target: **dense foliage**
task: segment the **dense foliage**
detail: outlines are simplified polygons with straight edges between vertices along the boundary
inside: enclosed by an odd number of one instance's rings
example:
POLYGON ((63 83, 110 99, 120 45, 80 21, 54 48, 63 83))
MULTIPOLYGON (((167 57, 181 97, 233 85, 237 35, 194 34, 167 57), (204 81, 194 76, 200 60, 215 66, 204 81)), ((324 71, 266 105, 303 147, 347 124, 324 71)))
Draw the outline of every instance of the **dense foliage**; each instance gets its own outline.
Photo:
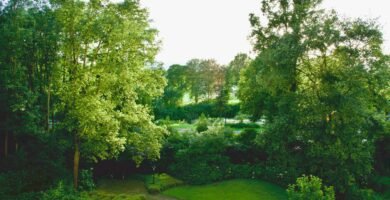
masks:
MULTIPOLYGON (((67 179, 70 165, 73 165, 74 189, 93 189, 92 172, 81 171, 82 180, 78 186, 79 166, 90 162, 113 158, 126 149, 131 152, 128 159, 133 159, 138 164, 144 159, 157 159, 159 155, 160 143, 165 130, 153 123, 153 117, 150 113, 152 100, 163 92, 166 82, 161 70, 153 67, 154 59, 158 49, 158 43, 155 38, 157 31, 149 26, 148 12, 141 8, 138 1, 128 0, 121 3, 113 3, 105 0, 83 1, 76 0, 66 1, 46 1, 12 0, 4 2, 0 14, 0 112, 1 146, 2 152, 0 174, 0 196, 20 199, 19 194, 43 190, 54 184, 60 179, 67 179)), ((66 191, 67 186, 60 184, 57 188, 48 192, 45 198, 54 199, 53 195, 66 191)))
POLYGON ((240 81, 240 97, 244 110, 252 115, 254 119, 262 118, 266 120, 264 135, 259 142, 264 146, 269 157, 267 165, 275 166, 286 171, 297 170, 296 177, 303 173, 313 174, 323 179, 328 184, 333 185, 339 194, 344 194, 353 187, 367 187, 368 178, 372 176, 375 144, 377 140, 387 134, 389 121, 386 117, 389 111, 389 57, 381 51, 382 35, 375 22, 359 20, 342 20, 333 12, 326 12, 318 8, 320 0, 297 1, 281 0, 263 0, 261 10, 265 20, 251 14, 252 34, 258 56, 250 66, 243 71, 240 81))
POLYGON ((118 3, 107 0, 0 0, 0 199, 82 199, 93 193, 96 178, 118 178, 123 180, 135 172, 156 173, 167 173, 181 180, 165 175, 147 175, 146 184, 149 191, 156 192, 178 184, 203 184, 230 179, 263 179, 287 188, 290 199, 377 199, 390 197, 390 113, 390 56, 382 52, 382 33, 375 21, 340 19, 334 11, 328 12, 319 8, 321 0, 261 0, 261 17, 251 14, 250 21, 253 28, 251 37, 256 58, 252 60, 248 55, 240 53, 226 66, 220 65, 213 59, 193 59, 182 65, 173 65, 164 70, 153 60, 159 49, 156 30, 151 27, 147 11, 141 7, 139 0, 128 0, 118 3), (191 128, 173 128, 171 120, 185 120, 191 128))

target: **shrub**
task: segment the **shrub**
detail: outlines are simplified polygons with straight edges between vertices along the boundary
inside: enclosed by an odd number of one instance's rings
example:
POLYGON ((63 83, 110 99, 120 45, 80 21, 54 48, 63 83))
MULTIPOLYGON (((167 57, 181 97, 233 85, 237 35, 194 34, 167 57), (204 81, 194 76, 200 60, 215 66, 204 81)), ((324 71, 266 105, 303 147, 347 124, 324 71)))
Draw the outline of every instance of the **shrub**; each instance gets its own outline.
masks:
POLYGON ((156 119, 162 119, 168 117, 173 120, 186 120, 188 123, 200 117, 202 113, 210 117, 223 117, 232 118, 236 116, 240 109, 240 104, 232 104, 234 105, 229 104, 227 105, 225 113, 217 112, 215 108, 217 104, 213 101, 205 101, 195 104, 191 104, 179 107, 155 106, 154 108, 154 112, 156 119))
POLYGON ((351 199, 368 200, 381 200, 382 198, 371 189, 362 189, 355 185, 354 185, 350 187, 347 193, 347 199, 351 199))
POLYGON ((93 175, 92 170, 85 169, 80 171, 79 184, 79 188, 80 190, 84 190, 89 191, 95 188, 95 184, 93 180, 93 175))
POLYGON ((184 184, 183 183, 182 181, 177 179, 173 177, 168 175, 168 174, 163 173, 161 174, 155 174, 154 177, 154 183, 153 180, 153 175, 150 175, 146 176, 145 180, 145 184, 147 189, 149 193, 154 194, 159 193, 170 188, 180 185, 184 184))
POLYGON ((174 160, 169 167, 169 171, 176 175, 181 179, 189 183, 196 184, 201 184, 208 183, 224 179, 230 164, 229 159, 224 153, 228 142, 223 129, 211 129, 192 138, 186 146, 182 146, 174 152, 174 160))
POLYGON ((243 128, 252 129, 261 128, 259 127, 261 126, 256 123, 247 123, 239 122, 241 123, 232 124, 228 124, 226 125, 232 128, 245 129, 243 128))
POLYGON ((76 193, 75 193, 73 189, 70 185, 64 184, 64 182, 60 181, 55 187, 46 191, 42 192, 41 200, 68 200, 83 199, 76 193))
POLYGON ((208 120, 207 118, 203 113, 199 118, 197 123, 197 127, 196 128, 197 132, 203 132, 207 130, 208 130, 208 120))
POLYGON ((319 178, 315 176, 309 175, 311 176, 304 176, 297 179, 296 184, 290 185, 289 186, 287 190, 288 196, 290 200, 333 200, 335 199, 335 195, 334 190, 332 186, 328 187, 322 185, 322 180, 319 178))
POLYGON ((390 177, 382 176, 375 176, 372 185, 375 190, 382 193, 389 192, 390 194, 390 177))

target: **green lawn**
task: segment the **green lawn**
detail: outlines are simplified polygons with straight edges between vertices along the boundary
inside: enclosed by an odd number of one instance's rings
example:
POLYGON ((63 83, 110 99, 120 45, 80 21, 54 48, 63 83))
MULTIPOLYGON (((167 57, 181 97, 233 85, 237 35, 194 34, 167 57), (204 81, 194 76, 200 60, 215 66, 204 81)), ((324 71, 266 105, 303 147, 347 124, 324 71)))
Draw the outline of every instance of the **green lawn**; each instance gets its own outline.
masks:
POLYGON ((144 199, 147 194, 147 191, 144 185, 144 182, 140 180, 132 180, 134 179, 126 180, 112 180, 106 179, 108 180, 102 180, 98 181, 97 188, 90 192, 84 194, 84 198, 92 200, 140 200, 144 199))
POLYGON ((207 185, 199 186, 183 186, 177 187, 164 191, 163 194, 177 198, 181 200, 280 200, 287 199, 286 193, 284 189, 280 187, 267 182, 255 180, 232 180, 207 185))
POLYGON ((195 128, 195 124, 190 124, 183 122, 181 123, 177 123, 169 125, 173 128, 178 129, 193 129, 195 128))

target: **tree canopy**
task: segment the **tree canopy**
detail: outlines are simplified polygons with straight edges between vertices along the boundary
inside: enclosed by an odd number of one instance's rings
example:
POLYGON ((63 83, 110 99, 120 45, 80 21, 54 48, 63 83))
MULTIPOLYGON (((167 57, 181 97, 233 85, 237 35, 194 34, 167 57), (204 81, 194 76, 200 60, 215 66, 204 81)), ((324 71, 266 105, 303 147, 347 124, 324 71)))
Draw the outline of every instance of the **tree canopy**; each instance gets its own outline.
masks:
POLYGON ((335 12, 326 12, 318 8, 319 0, 298 1, 278 0, 263 0, 261 10, 264 18, 251 15, 253 30, 252 35, 258 55, 250 67, 245 69, 240 80, 240 97, 243 109, 256 118, 265 118, 267 122, 266 137, 260 141, 268 150, 271 162, 298 176, 303 172, 317 175, 333 185, 338 191, 345 192, 350 185, 362 185, 368 174, 372 172, 374 141, 384 131, 389 100, 385 93, 389 85, 389 58, 382 53, 381 46, 383 42, 382 35, 375 22, 360 20, 341 20, 335 12))

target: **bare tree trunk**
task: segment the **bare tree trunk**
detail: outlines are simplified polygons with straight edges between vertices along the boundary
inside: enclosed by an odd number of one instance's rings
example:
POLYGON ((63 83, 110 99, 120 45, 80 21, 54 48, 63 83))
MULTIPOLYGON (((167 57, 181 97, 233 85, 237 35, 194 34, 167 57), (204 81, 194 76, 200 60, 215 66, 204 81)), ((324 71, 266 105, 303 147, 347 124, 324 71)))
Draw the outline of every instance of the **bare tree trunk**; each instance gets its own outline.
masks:
POLYGON ((79 164, 80 154, 79 143, 79 139, 77 135, 75 137, 75 147, 74 158, 73 175, 74 181, 73 179, 74 185, 74 189, 77 190, 78 186, 78 178, 79 164))

